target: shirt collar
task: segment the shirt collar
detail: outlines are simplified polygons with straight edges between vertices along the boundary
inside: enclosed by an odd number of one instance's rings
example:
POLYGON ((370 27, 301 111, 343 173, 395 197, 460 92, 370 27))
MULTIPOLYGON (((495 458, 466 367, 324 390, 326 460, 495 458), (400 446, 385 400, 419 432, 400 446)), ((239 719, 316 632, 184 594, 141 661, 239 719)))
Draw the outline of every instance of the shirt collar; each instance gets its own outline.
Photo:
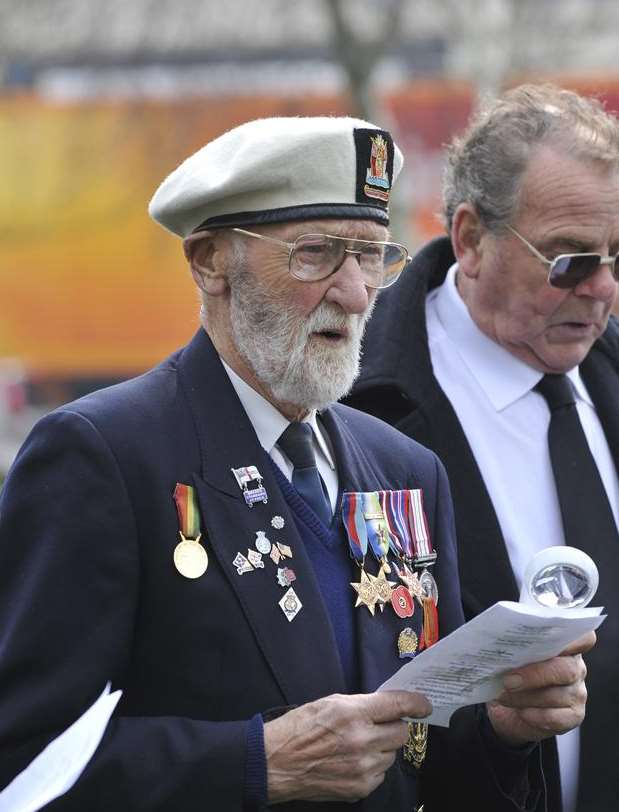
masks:
MULTIPOLYGON (((514 356, 506 349, 483 333, 474 322, 456 287, 456 275, 458 266, 456 262, 449 270, 444 283, 438 290, 435 302, 439 320, 448 331, 458 353, 469 370, 496 410, 501 411, 514 403, 529 392, 538 382, 544 374, 514 356)), ((576 396, 592 405, 592 402, 584 386, 577 366, 576 367, 567 373, 575 388, 576 396)))
MULTIPOLYGON (((290 423, 271 403, 249 385, 229 366, 222 359, 222 363, 256 433, 259 442, 266 452, 270 454, 282 433, 290 423)), ((317 411, 313 408, 302 421, 308 423, 313 431, 314 438, 331 468, 335 469, 332 454, 317 419, 317 411)))

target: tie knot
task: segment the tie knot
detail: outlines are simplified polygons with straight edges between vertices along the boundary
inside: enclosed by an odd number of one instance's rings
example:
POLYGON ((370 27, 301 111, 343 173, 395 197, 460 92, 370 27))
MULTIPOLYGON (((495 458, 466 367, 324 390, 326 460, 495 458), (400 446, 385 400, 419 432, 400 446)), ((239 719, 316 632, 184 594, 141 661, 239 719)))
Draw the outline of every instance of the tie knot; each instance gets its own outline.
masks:
POLYGON ((278 445, 284 451, 296 470, 314 467, 316 466, 316 460, 313 446, 312 429, 308 423, 300 422, 291 422, 281 435, 278 441, 278 445))
POLYGON ((572 385, 568 377, 564 374, 548 374, 543 376, 534 388, 545 398, 551 411, 554 411, 558 409, 575 403, 575 399, 572 385))

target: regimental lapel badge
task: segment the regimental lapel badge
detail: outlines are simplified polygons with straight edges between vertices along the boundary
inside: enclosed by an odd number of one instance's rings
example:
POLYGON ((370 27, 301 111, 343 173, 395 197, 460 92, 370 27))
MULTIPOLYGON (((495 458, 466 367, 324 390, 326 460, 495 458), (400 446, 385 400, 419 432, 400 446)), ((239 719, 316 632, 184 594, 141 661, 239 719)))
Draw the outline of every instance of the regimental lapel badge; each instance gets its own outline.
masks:
POLYGON ((256 536, 255 547, 261 554, 266 555, 270 553, 272 544, 270 540, 266 537, 266 532, 261 530, 256 532, 256 536))
POLYGON ((255 569, 264 569, 264 562, 262 559, 262 554, 258 551, 248 548, 247 559, 255 569))
POLYGON ((201 543, 200 519, 196 496, 193 487, 177 482, 174 492, 174 498, 176 505, 179 523, 179 533, 181 540, 175 547, 173 557, 175 567, 180 574, 189 579, 197 579, 205 573, 208 567, 208 555, 201 543))
POLYGON ((271 524, 274 529, 280 530, 284 528, 285 524, 285 520, 280 515, 275 515, 271 520, 271 524))
POLYGON ((237 570, 237 574, 241 575, 248 572, 254 571, 254 568, 247 558, 238 551, 237 554, 233 561, 233 564, 237 570))
POLYGON ((398 654, 401 659, 414 657, 417 651, 419 641, 416 632, 410 627, 405 627, 399 634, 397 642, 398 654))
POLYGON ((360 582, 351 582, 350 586, 354 589, 357 595, 355 607, 363 605, 374 615, 375 607, 378 597, 375 586, 366 573, 364 566, 368 545, 368 539, 367 530, 363 515, 363 493, 351 492, 345 492, 342 497, 342 516, 348 539, 350 552, 360 571, 360 582))
POLYGON ((263 502, 265 505, 268 501, 267 492, 262 483, 263 479, 256 466, 252 465, 231 470, 243 494, 244 499, 248 507, 252 508, 255 502, 263 502))
POLYGON ((287 545, 278 542, 277 545, 282 558, 292 558, 292 552, 291 548, 287 545))
POLYGON ((292 587, 290 587, 279 602, 279 605, 289 622, 293 620, 302 608, 302 604, 292 587))
POLYGON ((288 567, 278 568, 277 573, 277 578, 278 582, 281 586, 285 588, 290 587, 291 583, 296 580, 296 574, 292 569, 288 567))

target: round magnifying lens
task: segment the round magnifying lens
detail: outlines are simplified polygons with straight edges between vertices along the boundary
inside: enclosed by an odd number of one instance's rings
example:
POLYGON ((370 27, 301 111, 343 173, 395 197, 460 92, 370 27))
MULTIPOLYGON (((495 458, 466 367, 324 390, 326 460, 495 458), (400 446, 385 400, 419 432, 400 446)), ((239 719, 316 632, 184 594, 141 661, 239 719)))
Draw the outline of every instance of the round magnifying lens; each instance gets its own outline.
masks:
POLYGON ((566 546, 554 546, 541 551, 532 558, 525 570, 521 594, 521 602, 537 604, 549 608, 567 609, 586 606, 594 597, 599 581, 598 569, 592 559, 584 552, 575 548, 566 546))

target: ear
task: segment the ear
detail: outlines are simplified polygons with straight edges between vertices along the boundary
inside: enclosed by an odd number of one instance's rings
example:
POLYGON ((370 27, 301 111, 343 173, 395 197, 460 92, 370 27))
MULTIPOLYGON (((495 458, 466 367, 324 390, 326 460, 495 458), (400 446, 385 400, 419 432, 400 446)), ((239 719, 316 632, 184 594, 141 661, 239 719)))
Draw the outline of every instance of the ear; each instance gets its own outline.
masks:
POLYGON ((204 293, 211 296, 223 295, 228 289, 226 265, 222 260, 222 253, 218 244, 220 235, 216 232, 203 231, 191 235, 184 240, 183 245, 184 252, 189 264, 191 273, 198 288, 204 293))
POLYGON ((451 239, 454 252, 458 262, 459 271, 469 278, 474 278, 478 275, 483 251, 483 242, 482 238, 485 230, 473 205, 467 202, 459 205, 454 214, 451 231, 451 239))

